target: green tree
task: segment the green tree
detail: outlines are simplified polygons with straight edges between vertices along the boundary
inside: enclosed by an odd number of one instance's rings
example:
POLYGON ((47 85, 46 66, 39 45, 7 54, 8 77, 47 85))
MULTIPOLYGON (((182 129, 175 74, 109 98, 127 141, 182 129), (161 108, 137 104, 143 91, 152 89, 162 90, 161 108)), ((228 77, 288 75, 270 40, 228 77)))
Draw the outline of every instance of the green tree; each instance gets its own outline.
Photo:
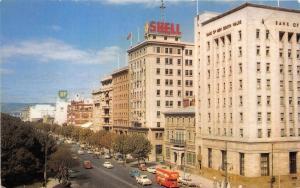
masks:
MULTIPOLYGON (((23 122, 18 118, 12 117, 5 114, 1 114, 1 162, 2 160, 1 169, 1 177, 2 185, 10 187, 22 184, 31 182, 35 179, 42 179, 42 175, 44 164, 45 157, 44 152, 45 147, 44 146, 46 135, 44 131, 38 131, 34 128, 32 123, 27 123, 23 122)), ((49 137, 48 144, 48 153, 50 154, 54 152, 56 148, 55 141, 49 137)))
POLYGON ((138 159, 138 164, 140 161, 141 160, 145 160, 148 156, 151 151, 152 146, 150 142, 145 136, 146 135, 140 134, 133 134, 130 136, 129 143, 131 149, 130 153, 132 153, 132 155, 138 159))
POLYGON ((113 150, 116 152, 120 152, 123 156, 124 161, 126 164, 126 155, 130 153, 133 149, 132 150, 132 145, 130 143, 130 136, 122 134, 123 135, 120 135, 116 136, 115 141, 114 139, 113 150))

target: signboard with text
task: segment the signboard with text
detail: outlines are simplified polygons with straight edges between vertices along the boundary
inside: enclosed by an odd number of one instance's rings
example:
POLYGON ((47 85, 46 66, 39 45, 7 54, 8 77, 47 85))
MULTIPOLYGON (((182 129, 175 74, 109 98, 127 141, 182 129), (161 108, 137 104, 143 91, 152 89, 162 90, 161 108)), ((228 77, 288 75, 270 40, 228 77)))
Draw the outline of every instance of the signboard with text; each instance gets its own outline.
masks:
POLYGON ((150 23, 146 23, 145 26, 145 35, 150 34, 159 34, 166 35, 179 36, 181 35, 180 26, 179 24, 170 23, 164 22, 159 22, 151 21, 150 23))

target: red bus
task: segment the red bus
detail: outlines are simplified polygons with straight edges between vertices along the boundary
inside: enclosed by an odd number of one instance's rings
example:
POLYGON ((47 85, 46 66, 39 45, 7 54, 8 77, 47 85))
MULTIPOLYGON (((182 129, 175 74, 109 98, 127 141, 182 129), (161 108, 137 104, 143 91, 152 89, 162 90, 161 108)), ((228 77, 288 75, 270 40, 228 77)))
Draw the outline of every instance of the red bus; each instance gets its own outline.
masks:
POLYGON ((156 168, 156 182, 160 185, 164 186, 168 188, 175 188, 179 187, 178 183, 179 173, 175 171, 170 170, 162 168, 156 168))

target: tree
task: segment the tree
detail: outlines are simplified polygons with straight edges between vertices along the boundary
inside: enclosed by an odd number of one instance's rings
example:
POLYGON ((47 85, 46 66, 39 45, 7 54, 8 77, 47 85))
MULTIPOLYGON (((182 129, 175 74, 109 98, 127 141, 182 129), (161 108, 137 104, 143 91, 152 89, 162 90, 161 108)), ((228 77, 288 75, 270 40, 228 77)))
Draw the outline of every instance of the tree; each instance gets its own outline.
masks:
POLYGON ((62 181, 63 184, 65 184, 69 182, 69 169, 78 165, 79 165, 78 161, 77 161, 71 157, 73 156, 70 155, 71 151, 70 150, 70 146, 63 144, 65 145, 61 145, 56 152, 51 155, 49 162, 49 168, 53 171, 55 172, 56 176, 59 180, 60 183, 62 181))
POLYGON ((116 134, 115 133, 105 132, 105 134, 100 138, 100 142, 102 146, 109 150, 109 154, 111 151, 112 148, 113 150, 113 144, 116 137, 116 134))
POLYGON ((126 135, 123 134, 121 135, 116 136, 115 141, 114 139, 113 150, 116 152, 120 152, 123 156, 124 161, 126 164, 126 155, 130 153, 132 150, 132 146, 130 144, 130 137, 126 135))
MULTIPOLYGON (((18 118, 13 117, 5 114, 1 114, 1 162, 2 160, 1 169, 1 177, 2 185, 10 187, 22 184, 27 183, 36 179, 42 179, 42 174, 45 156, 44 153, 44 143, 45 133, 42 131, 39 132, 34 129, 32 123, 27 123, 23 122, 18 118)), ((49 142, 48 153, 50 154, 55 151, 56 147, 54 140, 50 138, 49 142)))
POLYGON ((132 134, 130 137, 129 142, 130 148, 132 155, 138 159, 138 164, 141 159, 143 160, 148 157, 148 156, 151 151, 152 146, 150 142, 145 136, 146 135, 140 134, 132 134))

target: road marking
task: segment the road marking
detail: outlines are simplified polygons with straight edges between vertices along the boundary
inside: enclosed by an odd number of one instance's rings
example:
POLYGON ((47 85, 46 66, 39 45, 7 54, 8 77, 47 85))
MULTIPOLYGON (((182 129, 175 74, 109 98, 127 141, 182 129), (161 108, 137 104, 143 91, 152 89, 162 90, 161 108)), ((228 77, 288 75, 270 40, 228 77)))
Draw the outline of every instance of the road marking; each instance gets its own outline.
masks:
MULTIPOLYGON (((92 167, 99 170, 100 170, 100 171, 108 176, 110 176, 110 177, 115 179, 131 187, 135 188, 138 186, 133 185, 122 179, 114 175, 112 175, 112 174, 107 172, 101 168, 100 168, 96 166, 92 167)), ((93 171, 90 172, 93 173, 93 171)))

